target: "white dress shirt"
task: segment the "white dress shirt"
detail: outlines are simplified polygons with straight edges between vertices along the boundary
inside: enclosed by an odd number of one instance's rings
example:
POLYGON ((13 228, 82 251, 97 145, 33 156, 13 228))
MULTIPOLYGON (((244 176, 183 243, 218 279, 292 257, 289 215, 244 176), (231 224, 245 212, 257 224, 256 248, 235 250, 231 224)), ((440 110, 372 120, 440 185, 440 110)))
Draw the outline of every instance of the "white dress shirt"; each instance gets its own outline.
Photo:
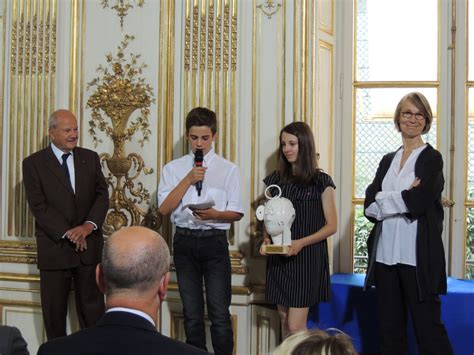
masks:
MULTIPOLYGON (((73 151, 69 151, 70 154, 66 160, 66 163, 68 167, 69 171, 70 182, 74 192, 75 194, 75 177, 74 158, 73 151)), ((58 160, 58 161, 61 166, 63 161, 61 156, 65 153, 64 152, 58 148, 51 142, 51 147, 54 154, 58 160)), ((97 231, 97 226, 94 222, 90 221, 85 221, 92 224, 95 231, 96 229, 97 231)), ((67 232, 61 236, 61 238, 65 238, 67 232)))
POLYGON ((426 146, 426 144, 416 149, 414 149, 406 161, 402 169, 400 169, 400 164, 403 152, 403 149, 399 149, 396 153, 382 183, 382 190, 376 194, 375 201, 366 210, 366 214, 383 222, 381 235, 377 246, 376 261, 389 265, 394 265, 398 263, 409 265, 416 266, 416 247, 417 221, 406 218, 404 214, 409 212, 400 192, 409 189, 415 179, 415 164, 419 155, 426 146))
POLYGON ((126 312, 134 314, 146 319, 147 320, 156 328, 155 322, 153 320, 149 315, 139 310, 123 307, 114 307, 107 310, 106 313, 112 312, 116 312, 118 311, 122 312, 126 312))
MULTIPOLYGON (((207 168, 202 185, 201 196, 198 196, 195 186, 190 186, 177 207, 171 214, 171 221, 178 227, 194 229, 219 229, 226 230, 230 229, 230 223, 226 223, 217 221, 203 221, 195 218, 192 212, 187 206, 191 204, 198 204, 210 202, 215 202, 213 208, 219 211, 231 211, 243 214, 243 210, 239 169, 235 164, 217 155, 212 148, 204 157, 203 166, 207 168)), ((180 158, 174 160, 165 165, 162 172, 157 194, 159 207, 170 193, 190 171, 194 165, 194 155, 192 151, 190 153, 180 158)))
MULTIPOLYGON (((68 157, 66 161, 69 171, 70 182, 72 187, 75 193, 75 175, 74 162, 74 158, 73 151, 69 151, 70 155, 68 157)), ((51 142, 51 147, 53 151, 54 154, 58 160, 60 164, 61 166, 62 164, 62 156, 64 152, 58 148, 52 143, 51 142)))

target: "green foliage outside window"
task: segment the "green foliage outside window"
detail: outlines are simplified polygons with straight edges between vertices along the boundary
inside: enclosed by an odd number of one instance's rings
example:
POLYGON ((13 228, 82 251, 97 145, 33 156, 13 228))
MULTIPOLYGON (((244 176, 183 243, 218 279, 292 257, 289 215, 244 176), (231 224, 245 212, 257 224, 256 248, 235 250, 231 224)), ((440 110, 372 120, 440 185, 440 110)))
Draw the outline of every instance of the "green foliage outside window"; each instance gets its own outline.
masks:
POLYGON ((355 214, 354 223, 354 273, 366 273, 368 252, 367 251, 367 239, 372 228, 374 224, 367 220, 363 213, 363 206, 355 206, 354 216, 355 214))
POLYGON ((466 239, 466 276, 465 274, 466 279, 474 279, 474 208, 467 208, 467 229, 466 234, 467 232, 466 239))

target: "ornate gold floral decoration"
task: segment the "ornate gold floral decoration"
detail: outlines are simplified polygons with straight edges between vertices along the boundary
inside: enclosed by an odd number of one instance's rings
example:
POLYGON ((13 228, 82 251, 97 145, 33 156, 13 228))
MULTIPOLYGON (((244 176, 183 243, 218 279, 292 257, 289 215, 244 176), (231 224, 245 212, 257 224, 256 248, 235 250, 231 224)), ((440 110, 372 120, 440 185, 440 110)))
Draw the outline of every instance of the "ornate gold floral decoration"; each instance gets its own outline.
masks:
POLYGON ((113 156, 107 153, 100 154, 102 164, 107 166, 110 172, 105 179, 112 190, 109 207, 110 209, 104 224, 104 233, 110 234, 124 226, 131 225, 145 225, 153 229, 158 229, 161 223, 156 206, 151 206, 148 212, 140 208, 138 204, 145 203, 150 206, 150 194, 141 182, 134 183, 142 171, 146 174, 152 173, 153 169, 147 169, 141 156, 135 153, 131 153, 127 156, 125 152, 125 142, 130 141, 137 131, 141 132, 142 138, 137 141, 143 146, 151 133, 149 126, 150 105, 155 102, 151 86, 147 84, 141 74, 146 65, 137 63, 141 55, 130 54, 128 62, 125 57, 125 51, 129 43, 134 40, 134 36, 126 35, 119 46, 115 57, 111 54, 106 55, 107 66, 98 66, 99 76, 88 83, 88 90, 96 89, 87 102, 87 107, 92 110, 92 118, 89 122, 89 132, 96 146, 102 141, 97 135, 98 131, 102 131, 113 140, 114 148, 113 156), (139 109, 139 116, 129 123, 131 115, 139 109))
POLYGON ((258 8, 266 15, 268 19, 271 19, 273 15, 277 13, 282 6, 282 5, 278 3, 274 4, 274 0, 266 0, 265 3, 255 6, 258 8))
MULTIPOLYGON (((133 1, 127 0, 116 0, 115 5, 111 6, 111 9, 115 10, 120 18, 121 29, 123 29, 124 18, 127 16, 129 10, 135 7, 131 4, 135 2, 138 7, 142 7, 144 5, 145 1, 146 0, 137 0, 133 1)), ((109 7, 109 0, 101 0, 101 4, 103 8, 105 8, 109 7)))

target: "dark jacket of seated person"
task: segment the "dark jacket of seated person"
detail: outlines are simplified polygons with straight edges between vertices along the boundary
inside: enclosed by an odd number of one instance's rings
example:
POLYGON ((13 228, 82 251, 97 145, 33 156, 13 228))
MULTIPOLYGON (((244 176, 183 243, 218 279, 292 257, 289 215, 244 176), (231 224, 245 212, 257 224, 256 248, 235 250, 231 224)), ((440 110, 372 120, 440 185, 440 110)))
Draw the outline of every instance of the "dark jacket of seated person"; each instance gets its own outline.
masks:
POLYGON ((20 332, 18 328, 12 326, 0 325, 0 355, 29 355, 29 351, 27 349, 27 344, 20 332))
POLYGON ((55 339, 41 346, 38 355, 60 355, 112 354, 116 355, 129 354, 137 355, 146 354, 208 354, 208 353, 184 343, 174 340, 159 333, 153 324, 141 316, 126 312, 118 311, 113 311, 105 314, 97 325, 80 331, 69 336, 55 339))

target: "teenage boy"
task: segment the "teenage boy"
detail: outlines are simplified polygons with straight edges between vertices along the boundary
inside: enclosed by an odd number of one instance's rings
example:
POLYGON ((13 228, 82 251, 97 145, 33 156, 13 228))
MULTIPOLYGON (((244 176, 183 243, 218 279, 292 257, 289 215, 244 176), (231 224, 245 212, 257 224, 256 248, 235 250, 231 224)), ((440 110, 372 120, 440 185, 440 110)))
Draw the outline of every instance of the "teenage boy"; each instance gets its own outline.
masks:
POLYGON ((239 170, 237 166, 216 154, 211 145, 216 138, 217 124, 215 112, 205 108, 198 107, 191 110, 186 117, 186 137, 191 147, 191 153, 174 160, 164 166, 158 189, 159 212, 163 215, 171 214, 171 221, 177 226, 173 241, 174 261, 185 320, 184 325, 187 343, 206 350, 206 342, 204 317, 203 279, 205 284, 207 309, 211 324, 211 334, 213 349, 216 354, 233 354, 233 336, 229 309, 231 298, 231 268, 228 248, 227 233, 232 222, 240 220, 243 216, 239 170), (204 157, 202 165, 196 157, 195 150, 202 150, 204 157))

